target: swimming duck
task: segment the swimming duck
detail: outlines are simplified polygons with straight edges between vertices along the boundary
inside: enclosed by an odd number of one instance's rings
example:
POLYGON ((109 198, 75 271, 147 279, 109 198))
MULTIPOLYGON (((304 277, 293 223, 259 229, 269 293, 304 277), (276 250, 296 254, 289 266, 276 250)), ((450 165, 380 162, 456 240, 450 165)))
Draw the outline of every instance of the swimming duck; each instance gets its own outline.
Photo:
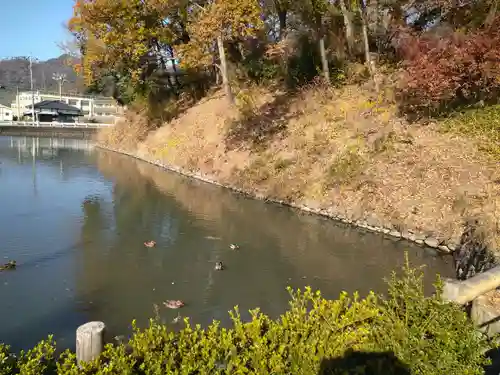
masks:
POLYGON ((155 246, 156 244, 156 242, 152 240, 144 242, 144 246, 148 248, 151 248, 155 246))
POLYGON ((239 246, 235 244, 230 244, 230 249, 235 250, 239 248, 239 246))
POLYGON ((0 266, 0 271, 7 270, 15 270, 17 265, 15 260, 12 260, 7 263, 3 265, 0 266))
POLYGON ((221 262, 216 262, 215 265, 215 270, 223 270, 223 263, 221 262))
POLYGON ((171 309, 177 309, 182 307, 185 305, 184 302, 183 302, 179 300, 168 300, 164 302, 163 301, 164 306, 171 309))

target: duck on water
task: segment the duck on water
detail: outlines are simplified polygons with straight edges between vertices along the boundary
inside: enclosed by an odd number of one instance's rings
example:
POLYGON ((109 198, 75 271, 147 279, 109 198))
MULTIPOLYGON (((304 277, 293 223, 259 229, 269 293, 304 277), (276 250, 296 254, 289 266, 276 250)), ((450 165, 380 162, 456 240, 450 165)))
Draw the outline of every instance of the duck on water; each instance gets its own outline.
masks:
POLYGON ((0 266, 0 271, 8 270, 12 270, 16 269, 17 265, 15 260, 11 260, 5 264, 0 266))

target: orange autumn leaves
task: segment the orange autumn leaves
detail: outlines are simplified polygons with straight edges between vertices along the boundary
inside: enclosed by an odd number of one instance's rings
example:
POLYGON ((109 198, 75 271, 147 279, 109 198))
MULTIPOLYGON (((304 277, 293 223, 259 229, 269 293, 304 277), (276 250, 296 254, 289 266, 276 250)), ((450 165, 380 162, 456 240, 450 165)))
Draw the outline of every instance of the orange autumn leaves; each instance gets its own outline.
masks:
POLYGON ((253 36, 263 27, 263 23, 261 19, 261 14, 262 10, 258 1, 252 0, 218 0, 204 6, 194 5, 189 25, 190 43, 180 46, 179 50, 179 54, 182 58, 182 64, 187 67, 208 66, 212 64, 215 47, 215 41, 220 35, 225 41, 233 38, 253 36))
POLYGON ((172 31, 162 23, 164 17, 165 6, 167 2, 158 0, 147 4, 140 0, 80 0, 75 3, 73 16, 68 23, 68 27, 79 43, 83 52, 81 58, 80 66, 76 66, 84 76, 86 85, 91 85, 105 73, 111 71, 130 75, 133 81, 139 81, 144 59, 156 43, 168 43, 172 37, 172 31))
POLYGON ((159 52, 154 49, 161 45, 175 46, 175 52, 179 54, 185 66, 192 67, 212 64, 214 51, 212 47, 215 39, 220 35, 225 39, 252 35, 262 27, 261 8, 257 0, 218 0, 210 2, 204 1, 174 0, 77 0, 74 5, 73 16, 68 23, 68 27, 77 41, 82 52, 81 60, 74 67, 77 72, 83 75, 86 85, 92 85, 110 71, 129 76, 133 83, 140 83, 146 57, 159 52), (188 32, 190 39, 188 44, 179 43, 180 34, 188 32))

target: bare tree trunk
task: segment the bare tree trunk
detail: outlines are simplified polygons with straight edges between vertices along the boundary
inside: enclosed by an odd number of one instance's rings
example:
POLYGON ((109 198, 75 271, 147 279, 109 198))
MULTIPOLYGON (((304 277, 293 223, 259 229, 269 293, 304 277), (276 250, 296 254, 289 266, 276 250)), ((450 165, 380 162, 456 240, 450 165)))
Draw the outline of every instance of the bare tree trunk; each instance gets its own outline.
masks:
POLYGON ((344 0, 339 0, 339 2, 344 21, 347 42, 349 54, 353 55, 354 49, 354 45, 355 41, 354 36, 354 29, 352 17, 350 10, 348 10, 344 0))
POLYGON ((171 61, 174 78, 174 80, 176 87, 180 87, 180 83, 178 77, 178 73, 176 65, 175 58, 172 58, 171 61))
POLYGON ((278 41, 279 41, 283 40, 286 35, 287 29, 287 22, 288 10, 290 5, 287 1, 279 0, 275 0, 273 1, 274 9, 275 11, 278 16, 279 25, 278 36, 278 41))
POLYGON ((279 25, 279 37, 278 35, 280 42, 284 38, 286 34, 287 22, 287 11, 285 10, 280 10, 278 11, 279 25))
POLYGON ((326 52, 325 43, 325 35, 322 16, 318 16, 316 20, 317 29, 318 33, 319 45, 320 54, 322 65, 323 76, 326 84, 330 84, 330 79, 329 66, 326 52))
POLYGON ((369 32, 374 33, 378 33, 380 24, 381 10, 379 7, 378 0, 364 0, 366 1, 365 5, 366 9, 366 19, 369 32))
POLYGON ((362 31, 363 39, 364 49, 366 64, 372 76, 373 76, 374 72, 372 68, 372 63, 370 53, 369 41, 368 36, 367 25, 364 16, 361 17, 362 23, 362 31))
POLYGON ((225 91, 226 97, 230 104, 234 104, 234 99, 232 91, 230 86, 228 77, 227 64, 224 47, 223 43, 222 34, 217 37, 218 52, 219 50, 220 65, 224 91, 225 91))
POLYGON ((371 76, 375 84, 376 91, 379 92, 379 87, 378 82, 375 78, 376 72, 376 67, 375 62, 371 59, 369 42, 368 33, 368 29, 366 15, 366 8, 363 4, 363 0, 360 0, 360 11, 362 27, 362 31, 364 48, 366 64, 369 70, 371 76))
POLYGON ((495 0, 491 7, 485 20, 484 25, 488 27, 491 27, 493 22, 495 19, 498 7, 499 0, 495 0))
POLYGON ((178 87, 180 87, 180 83, 178 79, 177 69, 176 65, 174 52, 172 46, 169 46, 168 49, 173 72, 175 85, 178 87))
POLYGON ((381 33, 381 14, 382 10, 379 6, 379 0, 365 0, 366 16, 366 20, 368 31, 371 35, 375 37, 378 55, 381 53, 381 39, 380 41, 381 33))
POLYGON ((330 83, 330 78, 329 67, 326 53, 325 44, 325 39, 323 35, 321 35, 319 41, 319 45, 322 64, 322 67, 324 79, 326 83, 330 83))

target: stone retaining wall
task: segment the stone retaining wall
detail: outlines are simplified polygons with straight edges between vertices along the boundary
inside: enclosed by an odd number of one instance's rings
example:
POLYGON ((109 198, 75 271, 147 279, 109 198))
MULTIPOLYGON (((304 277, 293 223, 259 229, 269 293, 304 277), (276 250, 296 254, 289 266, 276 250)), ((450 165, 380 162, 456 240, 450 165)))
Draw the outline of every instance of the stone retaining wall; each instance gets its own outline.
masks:
POLYGON ((5 136, 21 136, 44 137, 60 137, 84 139, 91 139, 97 131, 99 129, 93 128, 72 128, 40 127, 6 126, 0 126, 0 135, 5 136))
POLYGON ((374 219, 352 219, 337 213, 330 209, 318 209, 296 204, 282 200, 274 199, 261 195, 242 190, 234 186, 223 184, 208 177, 200 173, 196 173, 188 172, 178 167, 164 164, 159 160, 152 160, 142 156, 125 151, 111 148, 98 144, 97 147, 106 150, 126 155, 152 164, 173 172, 208 183, 223 187, 252 198, 261 200, 272 203, 279 204, 302 210, 303 211, 323 216, 362 228, 367 230, 384 234, 397 239, 404 239, 415 243, 419 245, 431 248, 443 254, 448 254, 455 251, 459 245, 458 243, 446 243, 439 240, 436 237, 427 235, 410 229, 401 231, 396 228, 391 224, 385 225, 380 223, 374 219))

